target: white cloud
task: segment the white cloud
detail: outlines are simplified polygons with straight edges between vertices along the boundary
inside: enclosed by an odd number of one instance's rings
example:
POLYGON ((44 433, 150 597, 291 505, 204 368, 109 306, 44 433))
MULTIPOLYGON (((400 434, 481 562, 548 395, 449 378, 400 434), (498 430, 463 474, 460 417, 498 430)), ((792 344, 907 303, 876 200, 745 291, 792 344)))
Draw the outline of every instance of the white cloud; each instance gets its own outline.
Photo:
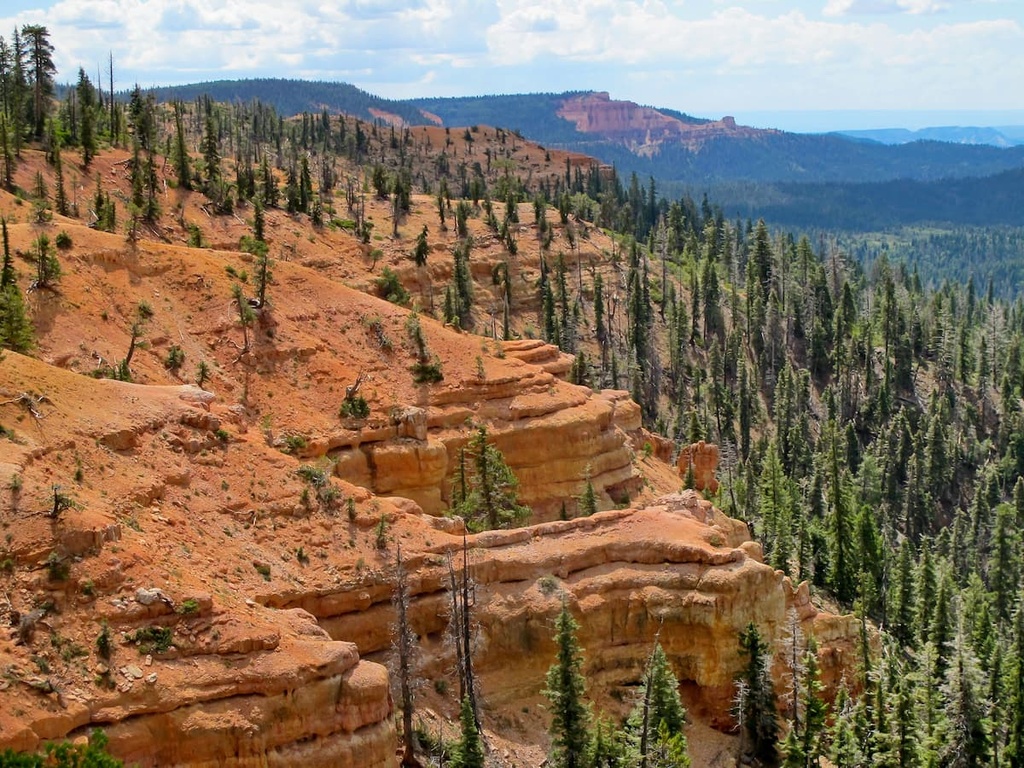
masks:
POLYGON ((822 12, 826 17, 836 17, 848 15, 862 15, 904 13, 916 15, 939 13, 950 9, 950 3, 943 0, 829 0, 822 12))
POLYGON ((41 22, 50 29, 60 79, 72 78, 80 65, 91 71, 112 52, 116 69, 129 70, 146 85, 194 80, 194 72, 206 71, 208 77, 237 77, 274 74, 288 76, 307 59, 323 65, 325 58, 332 58, 331 71, 372 71, 399 63, 412 64, 409 54, 440 55, 483 53, 483 29, 494 17, 480 14, 480 4, 465 0, 297 0, 51 0, 48 8, 22 11, 5 19, 0 10, 0 29, 41 22))
POLYGON ((80 65, 92 74, 113 53, 118 83, 167 84, 222 77, 287 76, 348 80, 383 95, 457 94, 590 88, 611 91, 615 96, 692 111, 698 109, 780 108, 958 106, 1018 107, 1019 87, 1014 74, 1024 70, 1024 33, 1018 4, 971 0, 717 0, 713 3, 675 0, 204 0, 40 0, 50 7, 0 11, 0 31, 28 22, 49 26, 61 79, 73 79, 80 65))

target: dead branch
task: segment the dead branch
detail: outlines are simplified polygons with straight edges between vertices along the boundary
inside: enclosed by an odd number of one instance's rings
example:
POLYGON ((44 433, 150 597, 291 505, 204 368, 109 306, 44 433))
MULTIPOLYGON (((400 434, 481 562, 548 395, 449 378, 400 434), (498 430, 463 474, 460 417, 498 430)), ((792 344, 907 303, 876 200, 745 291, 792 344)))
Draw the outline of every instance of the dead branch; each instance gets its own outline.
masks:
POLYGON ((38 406, 45 402, 53 404, 52 402, 46 395, 34 396, 29 392, 25 392, 18 396, 9 400, 0 402, 0 406, 11 404, 19 404, 25 407, 34 418, 39 419, 45 418, 45 415, 38 410, 38 406))
POLYGON ((364 372, 360 371, 354 383, 346 387, 345 394, 345 400, 352 400, 356 395, 364 378, 364 372))

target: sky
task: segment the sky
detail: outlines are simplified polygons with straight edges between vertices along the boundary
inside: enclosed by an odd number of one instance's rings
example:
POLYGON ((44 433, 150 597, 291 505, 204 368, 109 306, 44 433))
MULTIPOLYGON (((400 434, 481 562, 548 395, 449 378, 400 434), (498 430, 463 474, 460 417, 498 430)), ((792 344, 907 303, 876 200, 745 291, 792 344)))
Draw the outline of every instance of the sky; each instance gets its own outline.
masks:
POLYGON ((740 122, 797 130, 961 124, 981 125, 1024 124, 1024 1, 1015 0, 488 0, 4 0, 0 9, 0 34, 8 39, 16 25, 43 24, 50 30, 60 82, 75 80, 80 65, 94 78, 112 53, 116 88, 251 77, 288 77, 349 82, 378 95, 394 98, 576 90, 607 90, 611 96, 706 117, 736 116, 740 122))

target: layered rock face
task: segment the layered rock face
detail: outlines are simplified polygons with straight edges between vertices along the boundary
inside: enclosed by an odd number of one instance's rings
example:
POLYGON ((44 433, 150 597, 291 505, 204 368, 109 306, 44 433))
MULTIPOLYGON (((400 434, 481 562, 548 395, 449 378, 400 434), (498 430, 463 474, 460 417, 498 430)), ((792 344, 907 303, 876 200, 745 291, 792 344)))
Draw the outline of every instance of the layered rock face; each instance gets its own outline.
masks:
POLYGON ((395 765, 395 731, 387 670, 360 657, 355 644, 333 640, 306 611, 268 611, 247 598, 264 579, 283 578, 281 554, 301 548, 265 529, 251 536, 232 514, 232 506, 253 521, 253 512, 230 501, 229 487, 242 485, 249 470, 243 455, 287 489, 287 478, 268 449, 238 450, 231 461, 218 416, 209 410, 209 394, 190 386, 145 387, 78 376, 8 352, 0 377, 0 419, 15 426, 0 448, 4 500, 0 525, 6 533, 0 548, 0 623, 9 629, 0 632, 0 749, 39 750, 47 740, 84 738, 94 727, 105 729, 110 751, 130 764, 144 766, 339 766, 389 768, 395 765), (72 502, 57 515, 52 511, 57 493, 72 502), (216 507, 200 500, 218 497, 216 507))
POLYGON ((424 405, 396 407, 388 414, 389 422, 355 423, 309 446, 307 454, 327 454, 335 463, 336 476, 382 495, 408 497, 429 514, 439 514, 447 508, 452 476, 461 449, 473 435, 473 424, 486 423, 492 439, 519 480, 519 500, 533 509, 535 520, 556 519, 561 512, 562 500, 580 495, 585 477, 589 476, 605 507, 626 502, 638 492, 643 480, 633 463, 633 444, 641 429, 641 412, 625 391, 605 390, 599 393, 561 381, 573 359, 550 344, 530 340, 505 343, 502 374, 479 377, 458 386, 433 390, 424 405))
MULTIPOLYGON (((80 714, 89 727, 109 722, 110 750, 130 764, 145 766, 332 766, 385 768, 394 764, 395 732, 391 712, 387 671, 382 666, 361 660, 352 644, 331 641, 308 614, 274 616, 277 623, 294 624, 295 637, 269 637, 271 649, 228 648, 216 659, 184 664, 184 668, 166 672, 169 663, 159 664, 161 671, 151 684, 147 680, 151 667, 141 666, 143 678, 127 691, 91 702, 80 714)), ((117 679, 133 677, 135 670, 129 665, 116 672, 117 679)), ((73 738, 77 730, 66 733, 73 738)))
MULTIPOLYGON (((298 462, 265 445, 259 435, 224 435, 222 416, 195 387, 148 387, 87 379, 11 354, 4 368, 4 392, 51 392, 24 425, 11 417, 22 405, 10 402, 1 415, 17 427, 0 464, 20 485, 0 521, 12 534, 1 554, 14 564, 1 574, 4 622, 16 627, 0 637, 0 746, 35 750, 45 739, 78 738, 99 725, 108 732, 113 753, 142 766, 287 765, 393 766, 396 743, 387 673, 377 662, 391 649, 395 544, 400 541, 410 575, 411 619, 424 649, 424 676, 443 679, 453 668, 445 643, 449 552, 458 571, 463 538, 457 524, 423 514, 416 504, 376 497, 350 484, 332 486, 353 500, 354 515, 306 505, 298 462), (69 488, 78 506, 55 519, 47 513, 54 480, 71 476, 76 465, 88 470, 69 488), (109 660, 99 650, 104 625, 109 628, 109 660), (373 533, 383 519, 385 536, 373 533)), ((734 677, 743 665, 736 638, 751 620, 778 643, 792 610, 806 633, 818 638, 825 678, 834 681, 852 660, 857 628, 852 619, 818 614, 805 593, 763 563, 745 528, 689 491, 648 506, 468 537, 467 560, 474 586, 475 660, 489 716, 514 728, 523 706, 539 703, 544 674, 554 657, 553 622, 564 598, 580 621, 592 694, 604 710, 627 702, 657 636, 683 683, 690 713, 704 721, 728 727, 734 677)), ((577 427, 563 408, 537 418, 542 426, 508 434, 508 455, 524 455, 540 440, 552 463, 595 449, 567 447, 577 427)), ((613 412, 624 401, 561 384, 560 390, 579 393, 579 407, 602 405, 606 428, 630 436, 613 412)), ((544 412, 544 395, 483 406, 544 412)), ((424 422, 410 416, 404 429, 424 429, 424 422)))
MULTIPOLYGON (((751 542, 745 525, 723 515, 691 490, 638 510, 611 510, 588 518, 542 524, 515 531, 483 533, 469 538, 468 563, 475 586, 474 620, 478 626, 475 662, 489 712, 514 713, 519 703, 535 701, 554 656, 553 622, 565 598, 579 621, 591 692, 613 710, 635 685, 656 637, 662 643, 683 685, 692 714, 719 727, 730 727, 734 680, 744 665, 737 636, 752 621, 779 650, 790 617, 818 641, 826 679, 833 679, 852 660, 857 628, 852 619, 820 614, 810 603, 805 586, 795 590, 789 579, 762 563, 759 545, 751 542)), ((272 606, 298 606, 316 615, 332 636, 350 638, 365 655, 389 648, 392 611, 388 584, 366 581, 361 590, 296 594, 267 594, 259 599, 272 606)), ((410 558, 413 624, 424 643, 428 670, 439 676, 452 668, 441 638, 447 615, 445 552, 455 550, 455 565, 461 564, 460 539, 438 531, 432 538, 445 540, 410 558)))
POLYGON ((565 100, 558 112, 558 116, 575 124, 578 131, 602 136, 607 139, 624 143, 636 154, 655 155, 663 143, 679 143, 691 151, 697 151, 705 142, 724 135, 750 137, 755 137, 759 134, 776 133, 737 125, 734 119, 728 116, 718 121, 686 122, 649 107, 644 107, 629 101, 612 100, 604 91, 575 96, 565 100))

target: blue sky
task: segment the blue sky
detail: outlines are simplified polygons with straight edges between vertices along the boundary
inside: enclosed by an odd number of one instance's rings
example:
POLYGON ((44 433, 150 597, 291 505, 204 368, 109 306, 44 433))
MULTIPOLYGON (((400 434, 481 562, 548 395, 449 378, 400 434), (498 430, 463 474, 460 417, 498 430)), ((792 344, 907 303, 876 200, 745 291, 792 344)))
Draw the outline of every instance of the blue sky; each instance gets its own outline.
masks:
POLYGON ((61 80, 73 80, 80 65, 92 76, 112 52, 118 87, 179 83, 222 78, 280 76, 347 81, 374 93, 395 98, 590 89, 609 91, 612 96, 715 118, 730 113, 745 121, 796 128, 794 113, 815 112, 826 128, 910 125, 925 111, 945 123, 1024 122, 1024 3, 1019 0, 581 0, 276 0, 54 0, 50 2, 4 1, 0 16, 0 33, 8 37, 16 25, 41 22, 50 29, 61 80))

